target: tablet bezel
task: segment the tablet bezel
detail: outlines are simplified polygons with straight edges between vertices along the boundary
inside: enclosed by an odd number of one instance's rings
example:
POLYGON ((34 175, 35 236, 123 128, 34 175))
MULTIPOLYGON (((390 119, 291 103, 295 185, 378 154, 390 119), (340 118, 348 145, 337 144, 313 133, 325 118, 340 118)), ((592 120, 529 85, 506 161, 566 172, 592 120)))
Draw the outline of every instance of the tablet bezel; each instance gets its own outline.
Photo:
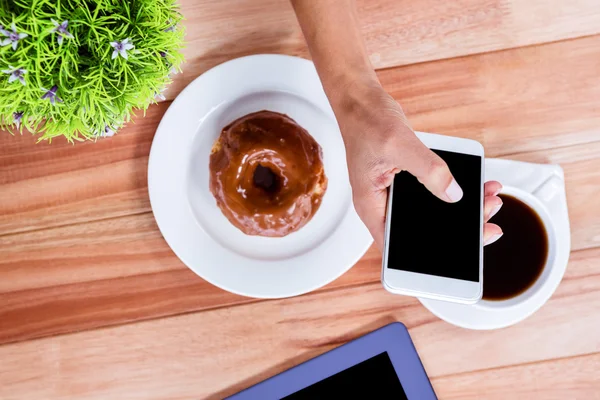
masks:
POLYGON ((402 386, 409 400, 418 399, 422 400, 437 399, 427 375, 418 355, 406 327, 401 323, 395 322, 321 355, 283 372, 240 392, 227 399, 232 400, 280 399, 303 389, 382 353, 387 352, 402 386))

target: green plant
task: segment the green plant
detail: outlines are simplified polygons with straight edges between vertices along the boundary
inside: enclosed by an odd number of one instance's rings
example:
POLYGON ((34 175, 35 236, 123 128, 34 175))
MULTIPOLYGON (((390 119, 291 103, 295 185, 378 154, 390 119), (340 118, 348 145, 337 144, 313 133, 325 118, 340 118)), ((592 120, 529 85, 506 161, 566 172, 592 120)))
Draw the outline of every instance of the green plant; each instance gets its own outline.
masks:
POLYGON ((182 17, 174 0, 0 0, 0 105, 0 128, 13 132, 27 130, 40 136, 40 140, 64 136, 69 141, 91 139, 111 133, 129 120, 134 109, 146 109, 170 82, 170 73, 179 69, 182 60, 183 30, 177 27, 182 17))

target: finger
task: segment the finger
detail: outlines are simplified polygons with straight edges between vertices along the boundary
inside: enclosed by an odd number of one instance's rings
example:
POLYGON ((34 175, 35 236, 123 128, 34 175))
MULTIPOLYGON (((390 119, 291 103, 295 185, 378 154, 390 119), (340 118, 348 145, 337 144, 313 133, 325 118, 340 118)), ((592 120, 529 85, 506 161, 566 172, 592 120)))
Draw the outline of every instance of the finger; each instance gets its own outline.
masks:
POLYGON ((501 208, 503 204, 502 200, 497 196, 491 195, 485 197, 484 202, 484 222, 488 222, 501 208))
POLYGON ((355 208, 359 216, 370 232, 378 248, 383 252, 385 229, 385 220, 387 200, 387 190, 376 191, 365 196, 355 196, 354 201, 355 208))
POLYGON ((498 225, 490 223, 486 223, 485 225, 484 223, 484 246, 491 244, 495 242, 502 237, 503 233, 501 229, 498 225))
POLYGON ((494 181, 489 181, 485 183, 484 188, 484 196, 495 196, 499 194, 502 189, 502 186, 500 182, 494 181))
POLYGON ((436 154, 428 148, 414 135, 414 139, 410 139, 409 147, 407 151, 403 152, 405 156, 403 160, 398 160, 401 168, 406 170, 416 177, 429 191, 442 200, 449 202, 457 202, 462 198, 463 192, 451 173, 446 163, 436 154))

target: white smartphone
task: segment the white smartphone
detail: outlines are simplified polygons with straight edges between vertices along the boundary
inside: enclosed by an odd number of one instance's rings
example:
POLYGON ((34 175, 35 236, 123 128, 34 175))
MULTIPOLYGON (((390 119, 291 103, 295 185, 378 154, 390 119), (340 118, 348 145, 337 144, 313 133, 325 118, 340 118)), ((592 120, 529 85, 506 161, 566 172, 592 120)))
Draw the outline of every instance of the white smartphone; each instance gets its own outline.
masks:
POLYGON ((434 196, 412 175, 404 171, 396 175, 391 187, 388 200, 382 274, 382 284, 391 293, 471 304, 481 299, 483 284, 483 220, 484 148, 479 142, 472 140, 418 132, 417 137, 444 160, 463 191, 463 198, 457 203, 447 203, 434 196))

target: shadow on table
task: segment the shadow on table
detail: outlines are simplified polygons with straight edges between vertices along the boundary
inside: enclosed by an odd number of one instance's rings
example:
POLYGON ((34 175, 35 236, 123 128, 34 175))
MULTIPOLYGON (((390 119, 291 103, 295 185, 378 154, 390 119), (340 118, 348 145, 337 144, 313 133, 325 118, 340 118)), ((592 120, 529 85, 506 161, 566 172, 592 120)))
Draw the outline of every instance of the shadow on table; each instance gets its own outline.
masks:
POLYGON ((342 334, 325 341, 308 346, 315 348, 300 355, 284 361, 253 376, 249 378, 208 397, 209 400, 220 400, 237 393, 282 372, 287 370, 342 345, 384 326, 397 321, 396 319, 390 316, 386 316, 372 323, 363 326, 351 332, 342 334))

